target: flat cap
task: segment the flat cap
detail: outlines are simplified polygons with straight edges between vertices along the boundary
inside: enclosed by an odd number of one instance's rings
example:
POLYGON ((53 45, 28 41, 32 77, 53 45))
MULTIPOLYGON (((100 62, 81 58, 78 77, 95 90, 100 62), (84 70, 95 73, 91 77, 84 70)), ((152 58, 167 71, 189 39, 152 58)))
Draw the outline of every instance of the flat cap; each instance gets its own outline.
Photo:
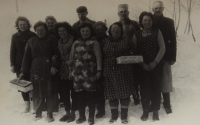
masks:
POLYGON ((82 13, 87 12, 87 8, 85 6, 81 6, 76 9, 77 13, 82 13))

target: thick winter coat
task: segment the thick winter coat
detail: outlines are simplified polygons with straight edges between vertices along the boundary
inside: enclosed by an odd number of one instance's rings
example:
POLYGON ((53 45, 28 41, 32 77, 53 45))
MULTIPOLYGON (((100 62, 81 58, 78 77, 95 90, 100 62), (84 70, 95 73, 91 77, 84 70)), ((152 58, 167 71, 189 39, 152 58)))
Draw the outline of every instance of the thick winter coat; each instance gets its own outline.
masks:
POLYGON ((25 47, 28 40, 32 37, 36 36, 37 35, 29 30, 28 30, 24 32, 18 31, 17 33, 13 34, 11 42, 10 55, 10 62, 11 64, 9 65, 16 67, 16 65, 21 66, 25 50, 25 47))
POLYGON ((163 36, 165 44, 166 51, 164 57, 162 58, 166 61, 176 61, 176 48, 177 48, 176 46, 177 44, 175 32, 174 21, 172 19, 165 17, 162 15, 159 20, 155 20, 154 23, 155 28, 160 29, 161 32, 163 36))
POLYGON ((31 81, 33 84, 33 97, 37 97, 42 98, 53 95, 56 91, 58 87, 54 76, 50 74, 51 67, 54 67, 58 69, 58 67, 59 63, 57 59, 55 62, 52 62, 52 56, 55 55, 60 56, 58 55, 57 44, 57 39, 53 36, 47 35, 43 38, 40 38, 37 36, 34 37, 29 40, 27 44, 24 56, 24 59, 22 64, 22 68, 21 72, 25 74, 29 72, 31 73, 31 81))

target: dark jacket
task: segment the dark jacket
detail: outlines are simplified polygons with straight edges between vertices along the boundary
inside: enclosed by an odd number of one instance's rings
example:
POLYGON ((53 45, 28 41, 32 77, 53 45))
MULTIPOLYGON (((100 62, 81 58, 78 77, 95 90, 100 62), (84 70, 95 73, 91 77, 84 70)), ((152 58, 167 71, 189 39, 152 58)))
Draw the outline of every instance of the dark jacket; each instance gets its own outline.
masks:
POLYGON ((59 63, 58 59, 54 62, 52 62, 52 56, 55 55, 59 56, 57 46, 57 40, 54 36, 48 35, 47 35, 43 38, 42 39, 37 36, 33 37, 28 41, 25 52, 24 56, 24 60, 23 60, 21 72, 25 74, 29 73, 30 72, 31 74, 30 79, 33 84, 33 97, 38 97, 42 98, 48 96, 50 96, 54 94, 55 90, 57 90, 57 83, 53 82, 55 81, 54 78, 55 75, 51 75, 50 73, 51 67, 54 67, 58 69, 59 63))
MULTIPOLYGON (((78 22, 74 23, 72 27, 73 31, 74 40, 76 40, 80 38, 81 36, 78 30, 78 27, 81 23, 81 21, 76 21, 78 22)), ((92 24, 93 26, 96 22, 87 18, 86 21, 92 24)))
POLYGON ((16 67, 16 65, 20 65, 21 66, 25 50, 25 47, 28 40, 32 37, 36 36, 37 35, 29 30, 28 30, 24 32, 19 31, 16 33, 12 35, 11 45, 10 50, 10 62, 11 64, 9 65, 16 67))
POLYGON ((162 15, 157 21, 155 17, 154 20, 154 24, 155 28, 161 29, 160 30, 163 36, 165 44, 166 51, 164 57, 162 58, 166 61, 176 61, 176 54, 177 44, 175 32, 174 21, 172 19, 165 17, 162 15))

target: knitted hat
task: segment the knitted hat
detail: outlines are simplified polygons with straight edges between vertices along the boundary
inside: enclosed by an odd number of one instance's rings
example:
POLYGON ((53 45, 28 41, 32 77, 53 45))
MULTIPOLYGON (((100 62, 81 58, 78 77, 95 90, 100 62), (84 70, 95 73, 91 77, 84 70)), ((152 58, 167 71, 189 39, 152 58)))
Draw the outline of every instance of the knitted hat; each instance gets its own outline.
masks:
POLYGON ((54 21, 56 24, 57 22, 57 21, 54 16, 50 16, 52 15, 48 16, 45 18, 45 22, 47 23, 47 20, 50 19, 54 21))
POLYGON ((104 27, 106 31, 107 29, 106 24, 104 22, 100 21, 99 21, 95 23, 94 26, 95 27, 100 25, 104 27))
POLYGON ((76 9, 77 13, 82 13, 87 12, 87 8, 85 6, 81 6, 76 9))
POLYGON ((118 6, 118 10, 119 8, 123 8, 127 10, 128 10, 128 4, 121 4, 118 6))

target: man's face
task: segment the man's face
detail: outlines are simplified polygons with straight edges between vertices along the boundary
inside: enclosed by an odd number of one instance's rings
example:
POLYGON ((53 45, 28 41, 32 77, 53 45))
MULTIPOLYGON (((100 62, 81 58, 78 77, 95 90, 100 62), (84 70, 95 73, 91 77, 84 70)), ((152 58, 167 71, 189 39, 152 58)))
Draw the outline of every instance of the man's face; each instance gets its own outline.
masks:
POLYGON ((102 25, 99 25, 95 27, 95 31, 97 36, 100 37, 104 36, 106 34, 106 30, 105 29, 102 25))
POLYGON ((158 2, 154 3, 154 4, 152 9, 155 15, 158 16, 162 15, 164 10, 163 4, 158 2))
POLYGON ((85 21, 87 17, 88 12, 84 12, 82 13, 78 13, 78 17, 80 21, 85 21))
POLYGON ((46 23, 48 28, 48 30, 53 31, 55 26, 55 22, 51 19, 48 19, 46 23))
POLYGON ((118 11, 118 15, 120 19, 127 19, 129 16, 129 11, 127 9, 123 8, 119 8, 118 11))

